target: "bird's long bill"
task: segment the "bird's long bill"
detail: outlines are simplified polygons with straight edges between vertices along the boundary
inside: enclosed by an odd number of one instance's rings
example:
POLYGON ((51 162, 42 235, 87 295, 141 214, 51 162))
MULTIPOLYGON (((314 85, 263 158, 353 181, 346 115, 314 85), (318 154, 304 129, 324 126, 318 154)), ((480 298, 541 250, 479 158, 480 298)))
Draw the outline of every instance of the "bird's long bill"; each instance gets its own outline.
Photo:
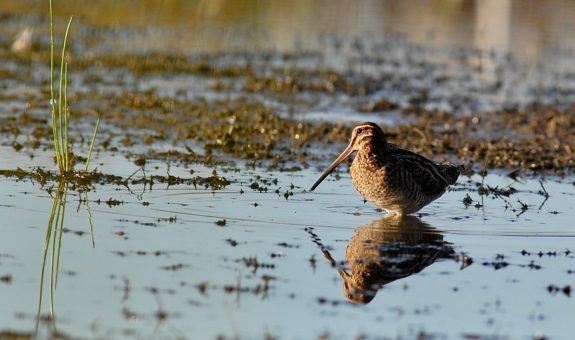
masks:
POLYGON ((350 156, 353 152, 353 146, 351 142, 346 148, 337 158, 325 171, 321 176, 313 185, 309 191, 313 191, 331 172, 341 163, 350 156))

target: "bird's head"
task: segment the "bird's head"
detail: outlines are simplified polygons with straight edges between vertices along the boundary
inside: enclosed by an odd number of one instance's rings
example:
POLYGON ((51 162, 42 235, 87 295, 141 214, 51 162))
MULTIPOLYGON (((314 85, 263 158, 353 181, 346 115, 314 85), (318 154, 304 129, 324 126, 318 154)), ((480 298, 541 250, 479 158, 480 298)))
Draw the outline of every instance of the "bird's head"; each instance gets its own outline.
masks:
POLYGON ((371 122, 367 122, 359 125, 353 129, 349 144, 346 148, 326 170, 310 189, 312 191, 340 164, 352 154, 353 152, 368 148, 371 148, 372 145, 377 145, 384 147, 387 143, 385 134, 381 128, 376 124, 371 122))

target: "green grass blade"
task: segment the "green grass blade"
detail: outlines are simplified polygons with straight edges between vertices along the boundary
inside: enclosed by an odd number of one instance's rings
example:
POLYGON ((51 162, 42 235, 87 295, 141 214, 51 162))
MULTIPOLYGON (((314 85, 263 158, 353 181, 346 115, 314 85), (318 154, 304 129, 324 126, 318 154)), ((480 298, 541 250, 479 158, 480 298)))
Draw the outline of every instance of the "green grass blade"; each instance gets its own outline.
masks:
MULTIPOLYGON (((60 69, 59 90, 58 112, 59 132, 59 139, 61 156, 60 158, 62 162, 68 159, 68 150, 64 149, 64 141, 67 137, 68 132, 66 129, 64 132, 63 120, 66 115, 67 103, 63 103, 63 97, 64 93, 63 89, 64 79, 66 78, 65 71, 65 59, 67 40, 69 32, 70 27, 73 20, 73 15, 69 20, 65 33, 62 48, 60 69)), ((60 171, 66 173, 68 165, 65 163, 60 163, 60 171)))
MULTIPOLYGON (((51 60, 50 58, 51 64, 50 62, 51 70, 50 85, 51 95, 51 99, 54 99, 54 22, 53 17, 52 0, 50 0, 49 3, 50 26, 50 52, 51 60)), ((54 109, 55 103, 54 105, 54 101, 52 101, 52 106, 54 109)))
POLYGON ((61 163, 59 147, 58 138, 57 119, 56 104, 56 100, 54 92, 54 81, 55 77, 54 70, 54 22, 52 6, 52 1, 50 0, 49 4, 50 14, 50 79, 51 109, 52 123, 53 139, 55 151, 56 161, 59 168, 61 163))
POLYGON ((85 166, 85 170, 86 172, 88 171, 89 163, 90 163, 94 145, 95 143, 96 136, 98 131, 102 115, 103 114, 99 113, 95 128, 91 139, 89 150, 87 157, 85 166))
POLYGON ((63 148, 64 160, 64 167, 66 172, 70 172, 71 168, 69 153, 68 140, 68 118, 69 112, 68 108, 67 91, 67 66, 69 65, 65 61, 64 68, 64 72, 63 76, 64 80, 64 99, 63 104, 64 112, 63 110, 64 122, 64 144, 63 148))

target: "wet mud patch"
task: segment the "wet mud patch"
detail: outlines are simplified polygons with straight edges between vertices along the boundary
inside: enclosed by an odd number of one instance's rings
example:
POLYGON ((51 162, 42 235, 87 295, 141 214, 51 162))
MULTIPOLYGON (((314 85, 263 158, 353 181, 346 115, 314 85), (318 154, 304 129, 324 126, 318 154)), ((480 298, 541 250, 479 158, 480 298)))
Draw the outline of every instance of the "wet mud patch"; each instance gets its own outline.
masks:
MULTIPOLYGON (((390 69, 375 77, 352 67, 341 69, 329 67, 328 50, 300 54, 272 52, 229 52, 189 55, 163 53, 118 55, 101 53, 74 56, 76 74, 70 85, 73 118, 82 121, 103 114, 103 124, 97 145, 100 150, 123 153, 141 167, 149 159, 163 160, 182 165, 200 163, 217 165, 240 159, 274 170, 281 169, 293 171, 308 167, 317 161, 318 150, 325 150, 327 144, 341 145, 348 140, 352 122, 330 120, 328 111, 342 109, 334 106, 347 105, 348 112, 357 116, 357 122, 370 119, 383 120, 389 115, 399 115, 403 119, 384 126, 390 141, 438 160, 448 159, 467 164, 476 164, 475 171, 479 171, 483 166, 532 173, 572 174, 574 165, 573 107, 534 99, 526 104, 505 105, 493 108, 470 107, 463 110, 430 105, 433 101, 450 100, 451 91, 443 91, 435 95, 413 95, 414 88, 450 88, 459 78, 453 71, 439 76, 440 70, 461 67, 459 58, 473 59, 475 52, 462 50, 441 60, 431 58, 420 63, 395 57, 390 60, 409 70, 413 64, 425 74, 431 72, 432 76, 417 77, 390 69), (305 118, 318 110, 326 112, 320 120, 305 118), (107 72, 115 75, 113 79, 105 79, 95 75, 107 72), (193 76, 182 81, 177 79, 183 75, 193 76), (230 86, 212 86, 225 81, 230 86), (394 97, 386 95, 386 90, 395 93, 394 97), (343 95, 346 104, 340 103, 343 95)), ((13 146, 17 151, 34 153, 37 148, 51 148, 51 135, 48 127, 48 97, 44 90, 23 97, 19 94, 5 98, 5 102, 25 102, 26 106, 1 112, 5 122, 0 130, 4 144, 13 146)), ((356 61, 368 67, 387 69, 371 57, 356 61)), ((7 55, 20 68, 32 61, 7 55)), ((482 75, 470 68, 465 68, 471 79, 482 79, 482 75)), ((85 144, 77 130, 72 139, 73 144, 85 144)), ((48 60, 41 55, 30 54, 33 62, 48 60)), ((40 64, 38 73, 47 72, 46 64, 40 64)))
MULTIPOLYGON (((124 153, 139 166, 145 166, 146 159, 161 160, 188 166, 195 163, 217 164, 239 158, 270 169, 286 169, 293 171, 310 166, 310 162, 317 162, 317 151, 323 143, 342 145, 349 137, 350 125, 291 121, 260 104, 253 105, 242 101, 232 102, 216 102, 207 104, 206 113, 192 104, 184 104, 180 112, 172 111, 168 114, 138 112, 137 116, 123 113, 113 117, 104 116, 105 121, 112 122, 134 134, 129 140, 140 140, 137 144, 146 145, 141 139, 149 135, 145 131, 153 130, 157 134, 174 136, 171 142, 179 145, 175 149, 159 152, 152 146, 148 152, 138 153, 125 149, 124 153)), ((439 160, 452 160, 470 165, 479 172, 483 167, 508 169, 516 173, 552 173, 561 176, 571 174, 574 168, 574 137, 571 131, 575 128, 574 115, 570 110, 559 112, 551 108, 535 108, 516 112, 503 112, 478 114, 472 117, 453 117, 442 113, 412 114, 419 123, 406 126, 395 126, 385 127, 389 140, 411 150, 439 160), (474 131, 481 131, 481 136, 474 136, 474 131), (444 155, 440 159, 432 155, 444 155), (482 126, 478 121, 481 116, 482 126)), ((119 150, 111 140, 104 128, 99 138, 104 140, 102 149, 110 151, 119 150)), ((49 147, 49 136, 44 136, 45 147, 49 147)), ((24 142, 21 146, 32 147, 24 142)))

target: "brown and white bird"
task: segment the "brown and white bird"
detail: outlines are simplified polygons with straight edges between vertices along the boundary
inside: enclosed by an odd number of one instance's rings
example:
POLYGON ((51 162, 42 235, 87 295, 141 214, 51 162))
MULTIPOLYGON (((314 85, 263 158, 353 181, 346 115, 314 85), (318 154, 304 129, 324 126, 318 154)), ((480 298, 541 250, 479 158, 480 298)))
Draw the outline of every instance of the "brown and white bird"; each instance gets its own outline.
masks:
POLYGON ((388 143, 385 133, 377 124, 367 122, 356 126, 353 130, 349 145, 326 170, 310 189, 312 191, 341 163, 353 153, 357 152, 350 169, 352 182, 359 193, 368 201, 384 209, 392 214, 407 215, 418 211, 445 193, 449 185, 454 184, 462 170, 461 166, 450 164, 438 164, 420 155, 401 148, 394 144, 388 143))

